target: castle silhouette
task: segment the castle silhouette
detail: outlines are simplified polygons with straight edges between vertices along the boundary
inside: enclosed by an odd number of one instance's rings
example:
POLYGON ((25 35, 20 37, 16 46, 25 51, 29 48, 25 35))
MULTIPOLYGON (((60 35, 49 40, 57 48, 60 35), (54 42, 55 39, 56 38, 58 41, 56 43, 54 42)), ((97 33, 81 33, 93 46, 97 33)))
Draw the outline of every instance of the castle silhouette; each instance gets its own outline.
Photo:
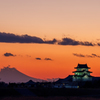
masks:
POLYGON ((91 68, 86 65, 88 64, 78 64, 78 66, 74 68, 77 70, 72 72, 74 73, 74 74, 72 78, 74 82, 75 81, 92 81, 92 75, 91 77, 90 73, 93 73, 87 69, 89 69, 91 68))

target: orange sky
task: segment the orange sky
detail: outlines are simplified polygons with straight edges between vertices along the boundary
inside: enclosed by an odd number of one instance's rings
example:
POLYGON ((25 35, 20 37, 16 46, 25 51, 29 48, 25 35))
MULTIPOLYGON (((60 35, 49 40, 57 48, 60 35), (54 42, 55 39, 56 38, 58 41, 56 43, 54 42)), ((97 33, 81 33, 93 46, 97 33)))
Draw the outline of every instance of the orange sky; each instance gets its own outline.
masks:
MULTIPOLYGON (((87 41, 95 43, 100 42, 96 39, 100 39, 100 0, 0 0, 0 32, 13 33, 13 34, 22 35, 26 34, 29 35, 39 37, 42 39, 51 40, 54 38, 58 39, 56 40, 61 40, 62 38, 67 37, 80 41, 87 41)), ((98 46, 88 46, 76 45, 78 46, 66 45, 49 44, 23 43, 25 44, 17 43, 4 43, 0 42, 0 68, 4 68, 2 67, 5 66, 11 65, 11 67, 15 67, 16 68, 20 71, 30 76, 37 78, 55 78, 59 77, 63 78, 70 74, 75 70, 74 67, 76 67, 78 63, 87 63, 91 68, 90 70, 94 73, 91 75, 100 76, 99 68, 100 66, 99 57, 78 57, 73 55, 73 53, 86 55, 90 55, 95 54, 99 56, 100 56, 100 52, 99 51, 100 47, 98 46), (16 55, 15 57, 5 57, 3 54, 7 52, 16 55), (44 60, 46 58, 51 58, 52 60, 53 61, 49 60, 44 60), (42 60, 37 60, 34 58, 41 58, 42 60)))
POLYGON ((1 49, 2 47, 0 54, 0 66, 2 69, 4 65, 5 66, 11 65, 11 67, 15 67, 16 68, 20 71, 30 76, 38 78, 43 78, 41 79, 48 78, 56 78, 60 77, 63 78, 70 74, 72 74, 72 71, 76 70, 73 68, 76 67, 78 63, 83 63, 81 64, 87 63, 90 68, 91 66, 91 69, 90 70, 94 73, 91 75, 100 76, 100 74, 99 70, 98 70, 100 66, 100 61, 99 63, 100 58, 96 57, 92 58, 84 57, 77 57, 72 54, 75 53, 87 55, 91 55, 93 53, 97 53, 95 54, 100 55, 99 50, 100 47, 96 46, 95 47, 77 46, 62 46, 54 44, 55 45, 45 44, 28 44, 10 43, 0 43, 1 49), (7 52, 10 52, 15 55, 17 55, 14 57, 5 57, 3 54, 7 52), (53 60, 48 61, 44 60, 44 58, 50 58, 53 60), (37 57, 41 58, 41 60, 36 60, 37 57), (30 56, 32 57, 29 57, 30 56))

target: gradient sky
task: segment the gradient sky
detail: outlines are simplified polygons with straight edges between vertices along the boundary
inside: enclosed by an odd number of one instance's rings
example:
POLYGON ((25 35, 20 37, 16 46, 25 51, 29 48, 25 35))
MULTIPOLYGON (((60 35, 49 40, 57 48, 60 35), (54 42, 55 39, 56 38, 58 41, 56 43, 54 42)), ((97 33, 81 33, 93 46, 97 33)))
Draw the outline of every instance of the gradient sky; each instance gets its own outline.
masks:
MULTIPOLYGON (((57 41, 61 41, 63 37, 64 38, 70 38, 70 39, 82 42, 86 41, 90 43, 90 42, 95 44, 100 42, 100 0, 0 0, 0 31, 1 33, 5 32, 6 34, 10 33, 21 36, 26 34, 30 36, 35 36, 41 38, 41 39, 46 41, 51 40, 55 38, 57 41)), ((37 78, 59 78, 57 77, 63 78, 70 74, 74 71, 74 67, 76 67, 78 63, 87 63, 93 73, 92 75, 99 76, 100 76, 100 49, 99 45, 92 46, 67 44, 68 45, 49 44, 41 43, 10 43, 1 41, 0 44, 0 68, 3 68, 5 66, 11 65, 11 67, 14 67, 20 71, 30 76, 37 78), (5 53, 10 53, 14 56, 4 56, 5 53), (37 59, 35 58, 41 58, 41 60, 37 59), (51 58, 48 60, 44 58, 46 58, 51 58)))

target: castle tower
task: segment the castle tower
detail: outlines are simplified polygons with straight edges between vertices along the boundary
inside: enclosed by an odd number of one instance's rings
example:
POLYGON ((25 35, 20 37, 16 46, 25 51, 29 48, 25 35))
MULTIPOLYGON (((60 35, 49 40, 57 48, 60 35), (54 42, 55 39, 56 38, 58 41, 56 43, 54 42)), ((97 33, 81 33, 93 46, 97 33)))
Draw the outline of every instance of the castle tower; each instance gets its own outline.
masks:
POLYGON ((92 81, 92 75, 91 77, 90 73, 93 73, 87 70, 91 68, 86 65, 88 64, 78 64, 78 66, 74 68, 77 70, 72 73, 74 73, 73 77, 73 81, 92 81))

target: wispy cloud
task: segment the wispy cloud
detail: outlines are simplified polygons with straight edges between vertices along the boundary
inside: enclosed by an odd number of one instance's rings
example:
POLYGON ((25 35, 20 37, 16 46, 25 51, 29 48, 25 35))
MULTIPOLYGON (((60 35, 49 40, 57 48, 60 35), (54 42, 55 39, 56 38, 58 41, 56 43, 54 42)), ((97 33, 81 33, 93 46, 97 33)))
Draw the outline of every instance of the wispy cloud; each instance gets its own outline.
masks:
POLYGON ((87 55, 84 57, 93 58, 95 57, 91 55, 87 55))
MULTIPOLYGON (((43 59, 48 61, 51 60, 52 62, 52 59, 50 58, 45 58, 43 59)), ((42 58, 38 57, 34 59, 38 60, 42 60, 42 58)))
POLYGON ((43 60, 53 60, 50 58, 46 58, 43 60))
POLYGON ((14 56, 12 57, 17 56, 11 53, 4 53, 4 56, 7 57, 14 56))
POLYGON ((74 56, 81 57, 85 57, 92 58, 96 57, 100 58, 100 56, 96 54, 91 53, 93 54, 89 55, 87 55, 81 54, 73 53, 74 56))
POLYGON ((92 54, 92 56, 97 57, 99 57, 100 59, 100 56, 96 54, 92 54))
POLYGON ((74 56, 81 57, 85 57, 85 55, 81 54, 73 53, 74 56))

